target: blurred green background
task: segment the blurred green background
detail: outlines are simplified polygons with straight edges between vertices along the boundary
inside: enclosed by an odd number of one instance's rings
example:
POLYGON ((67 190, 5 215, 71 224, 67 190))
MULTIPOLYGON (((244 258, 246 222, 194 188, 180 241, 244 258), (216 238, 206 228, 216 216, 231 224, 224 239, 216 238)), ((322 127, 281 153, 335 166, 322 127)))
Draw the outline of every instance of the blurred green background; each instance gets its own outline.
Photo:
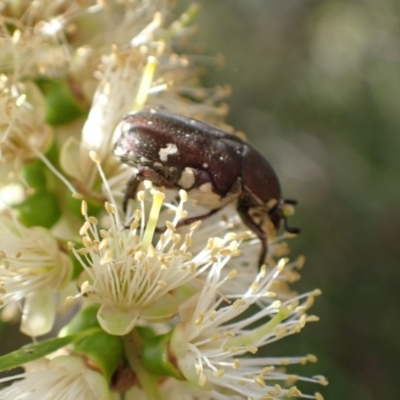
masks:
MULTIPOLYGON (((227 121, 238 130, 244 131, 250 140, 273 164, 280 177, 285 196, 300 200, 296 215, 290 219, 291 224, 303 228, 302 234, 290 243, 293 255, 306 254, 307 262, 297 289, 307 290, 318 287, 323 293, 311 311, 321 317, 320 323, 310 325, 299 335, 285 340, 279 347, 280 352, 289 355, 315 353, 320 361, 302 371, 325 374, 331 383, 327 388, 307 387, 312 391, 318 390, 328 399, 399 399, 398 376, 400 369, 400 242, 400 134, 400 2, 396 0, 350 0, 345 2, 304 0, 198 0, 203 9, 198 19, 199 31, 197 38, 211 54, 222 53, 226 59, 225 68, 211 72, 206 78, 206 86, 227 83, 232 85, 234 95, 229 99, 230 111, 227 121)), ((182 10, 190 1, 180 1, 182 10)))

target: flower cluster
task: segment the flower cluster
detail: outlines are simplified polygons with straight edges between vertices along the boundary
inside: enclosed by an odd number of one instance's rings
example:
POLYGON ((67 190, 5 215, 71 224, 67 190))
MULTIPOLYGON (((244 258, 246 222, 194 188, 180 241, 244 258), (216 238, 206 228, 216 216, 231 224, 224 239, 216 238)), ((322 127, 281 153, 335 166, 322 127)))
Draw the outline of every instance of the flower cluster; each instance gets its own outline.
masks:
POLYGON ((173 20, 170 0, 93 1, 9 1, 4 4, 0 17, 0 158, 0 315, 3 320, 20 320, 20 331, 34 338, 46 334, 53 336, 0 357, 0 371, 23 365, 25 373, 0 380, 1 399, 111 399, 123 393, 126 399, 161 400, 178 399, 281 399, 295 397, 322 400, 322 394, 302 394, 301 381, 326 385, 323 376, 306 377, 287 372, 291 365, 317 361, 315 356, 285 357, 268 357, 268 345, 287 336, 300 332, 307 323, 319 319, 307 313, 320 290, 299 294, 290 291, 289 284, 298 278, 304 259, 287 260, 286 236, 269 235, 269 251, 264 266, 257 267, 260 242, 242 223, 235 209, 228 206, 211 217, 181 226, 182 219, 200 215, 188 192, 171 193, 145 180, 125 211, 123 203, 127 182, 135 171, 113 156, 112 148, 120 132, 120 122, 123 115, 149 106, 158 107, 223 126, 226 107, 222 101, 228 90, 202 88, 198 76, 203 58, 181 54, 180 48, 188 49, 187 40, 193 31, 192 22, 199 9, 193 5, 179 19, 173 20))

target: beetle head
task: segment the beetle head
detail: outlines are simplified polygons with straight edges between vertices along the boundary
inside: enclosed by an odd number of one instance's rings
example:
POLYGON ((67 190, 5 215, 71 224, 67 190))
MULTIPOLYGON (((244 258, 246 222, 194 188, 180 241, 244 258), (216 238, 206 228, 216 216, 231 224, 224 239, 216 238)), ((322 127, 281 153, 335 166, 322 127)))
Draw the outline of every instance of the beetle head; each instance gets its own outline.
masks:
POLYGON ((301 232, 300 228, 288 226, 288 220, 287 222, 288 217, 294 213, 293 206, 297 205, 297 200, 289 199, 282 199, 269 213, 269 217, 275 228, 277 230, 279 229, 280 221, 283 220, 284 224, 285 231, 290 232, 288 233, 297 234, 301 232))
POLYGON ((142 118, 137 114, 126 114, 120 124, 120 134, 114 146, 113 152, 114 156, 119 157, 122 162, 135 167, 148 165, 151 161, 149 163, 148 155, 154 145, 155 136, 152 130, 146 126, 146 120, 143 124, 142 118))
POLYGON ((119 126, 120 134, 114 146, 113 152, 114 156, 119 157, 123 163, 128 163, 132 162, 135 146, 134 138, 130 134, 130 125, 126 121, 126 115, 119 126))

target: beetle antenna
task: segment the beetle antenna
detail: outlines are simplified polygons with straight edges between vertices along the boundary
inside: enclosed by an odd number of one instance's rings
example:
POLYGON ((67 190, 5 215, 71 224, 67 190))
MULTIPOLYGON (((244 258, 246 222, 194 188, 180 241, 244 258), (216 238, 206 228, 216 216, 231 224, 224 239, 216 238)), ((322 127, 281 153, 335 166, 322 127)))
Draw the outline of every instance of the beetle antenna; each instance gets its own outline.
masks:
POLYGON ((284 225, 285 231, 286 231, 293 234, 299 234, 301 231, 301 229, 296 227, 289 227, 288 224, 287 217, 285 216, 283 216, 284 221, 284 225))

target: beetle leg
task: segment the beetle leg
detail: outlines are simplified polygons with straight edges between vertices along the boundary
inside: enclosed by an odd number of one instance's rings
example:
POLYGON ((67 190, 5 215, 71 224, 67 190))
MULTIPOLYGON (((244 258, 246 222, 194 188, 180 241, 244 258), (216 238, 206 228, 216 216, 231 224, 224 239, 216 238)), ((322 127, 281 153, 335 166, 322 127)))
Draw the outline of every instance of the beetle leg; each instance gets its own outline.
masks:
MULTIPOLYGON (((209 212, 205 214, 193 217, 191 217, 179 220, 179 221, 176 226, 176 228, 178 228, 184 226, 189 225, 199 220, 202 220, 207 218, 211 216, 220 210, 220 208, 216 208, 218 209, 214 209, 209 212)), ((161 233, 165 232, 167 228, 165 227, 157 227, 156 230, 157 233, 161 233)))
MULTIPOLYGON (((123 202, 123 211, 126 213, 128 203, 129 199, 134 199, 136 195, 138 187, 141 181, 148 180, 152 182, 155 186, 171 188, 172 186, 169 180, 156 171, 148 167, 139 167, 138 172, 129 179, 127 186, 123 202)), ((175 168, 171 173, 175 175, 179 173, 175 168)))
POLYGON ((182 219, 178 222, 177 227, 188 225, 189 225, 199 220, 202 220, 207 218, 213 215, 220 210, 218 207, 217 209, 213 209, 209 212, 205 214, 193 217, 182 219))
POLYGON ((141 181, 140 176, 135 174, 129 179, 125 192, 122 207, 123 205, 123 210, 126 215, 127 207, 128 203, 130 199, 134 199, 136 195, 138 187, 141 181))
POLYGON ((262 229, 260 225, 256 223, 249 213, 250 207, 241 205, 239 201, 238 203, 237 210, 244 224, 252 231, 257 235, 261 242, 261 250, 258 264, 260 268, 264 264, 265 260, 268 250, 268 241, 266 232, 262 229))

